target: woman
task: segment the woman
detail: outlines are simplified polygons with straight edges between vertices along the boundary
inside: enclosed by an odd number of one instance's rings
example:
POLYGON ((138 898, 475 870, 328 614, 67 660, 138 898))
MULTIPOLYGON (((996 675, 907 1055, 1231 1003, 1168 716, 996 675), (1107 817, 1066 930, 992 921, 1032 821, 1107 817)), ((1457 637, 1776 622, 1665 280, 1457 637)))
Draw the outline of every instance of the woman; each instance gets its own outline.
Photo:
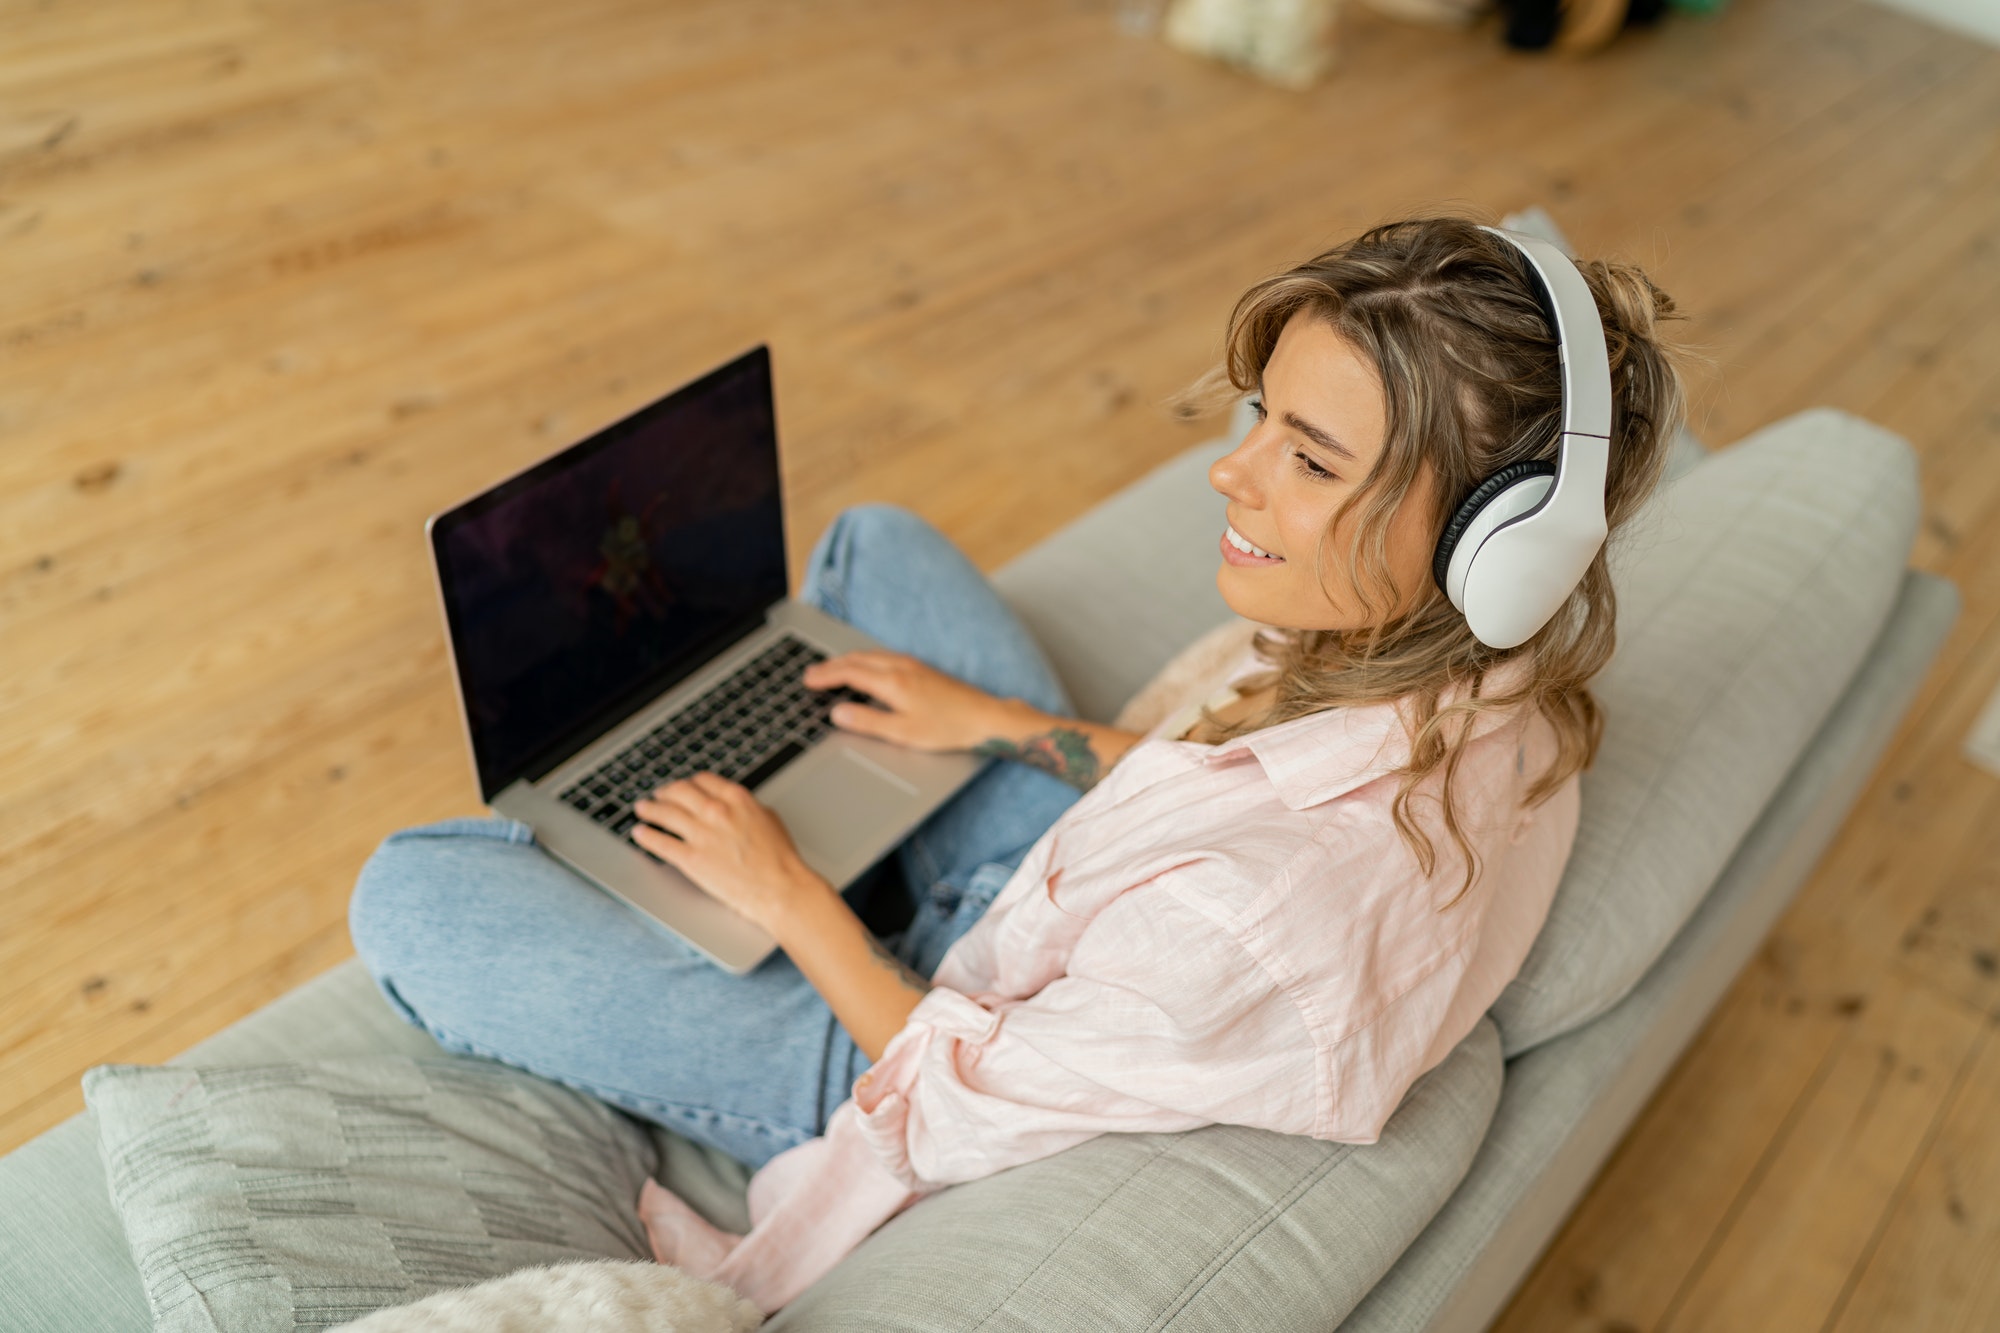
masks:
MULTIPOLYGON (((901 651, 845 655, 808 670, 809 687, 853 686, 875 701, 838 707, 836 725, 907 745, 1000 757, 902 846, 896 860, 915 901, 909 928, 883 943, 798 857, 778 820, 742 789, 709 774, 663 788, 640 807, 639 843, 775 935, 784 951, 743 978, 723 974, 539 853, 520 824, 455 820, 393 836, 365 867, 352 909, 355 944, 393 1004, 450 1048, 499 1058, 576 1086, 761 1168, 750 1184, 751 1232, 723 1234, 657 1186, 641 1202, 658 1256, 778 1309, 886 1219, 928 1191, 1043 1157, 1106 1131, 1180 1131, 1219 1121, 1364 1144, 1375 1139, 1410 1085, 1464 1037, 1518 969, 1547 909, 1575 833, 1578 773, 1593 756, 1602 722, 1585 686, 1612 651, 1613 597, 1601 552, 1554 621, 1519 647, 1495 651, 1476 640, 1431 574, 1439 533, 1467 493, 1505 465, 1554 457, 1562 391, 1551 326, 1520 252, 1464 219, 1434 217, 1378 227, 1248 291, 1233 312, 1225 364, 1183 398, 1188 411, 1254 391, 1258 424, 1209 474, 1226 502, 1218 586, 1232 610, 1265 629, 1186 709, 1143 735, 1076 719, 1039 650, 963 556, 914 516, 877 506, 843 514, 813 551, 802 596, 901 651)), ((1674 307, 1636 268, 1582 266, 1604 325, 1614 397, 1605 515, 1614 532, 1652 491, 1682 410, 1680 382, 1657 325, 1674 307)))

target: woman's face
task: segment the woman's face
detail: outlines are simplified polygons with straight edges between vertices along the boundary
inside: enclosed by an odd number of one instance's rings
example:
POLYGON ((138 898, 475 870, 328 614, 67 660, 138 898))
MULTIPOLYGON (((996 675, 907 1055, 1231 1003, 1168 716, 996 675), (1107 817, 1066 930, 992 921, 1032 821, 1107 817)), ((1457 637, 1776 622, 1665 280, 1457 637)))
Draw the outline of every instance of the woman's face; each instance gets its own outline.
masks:
MULTIPOLYGON (((1386 424, 1385 398, 1375 371, 1329 323, 1303 312, 1288 322, 1263 373, 1258 423, 1235 450, 1211 466, 1210 484, 1228 500, 1217 583, 1226 603, 1241 616, 1267 626, 1300 629, 1359 629, 1373 623, 1349 576, 1347 554, 1357 516, 1350 515, 1330 538, 1326 534, 1334 512, 1368 474, 1383 446, 1386 424)), ((1435 477, 1427 466, 1390 521, 1387 558, 1409 608, 1426 595, 1435 536, 1431 519, 1435 477)))

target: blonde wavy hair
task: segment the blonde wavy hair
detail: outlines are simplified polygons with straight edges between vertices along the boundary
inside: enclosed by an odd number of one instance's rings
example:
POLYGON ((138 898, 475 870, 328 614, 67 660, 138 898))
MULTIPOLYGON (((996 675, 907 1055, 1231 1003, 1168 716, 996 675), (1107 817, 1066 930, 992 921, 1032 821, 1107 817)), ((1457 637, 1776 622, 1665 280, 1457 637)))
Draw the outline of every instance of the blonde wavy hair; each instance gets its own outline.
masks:
MULTIPOLYGON (((1603 551, 1549 625, 1516 649, 1494 650, 1480 644, 1426 570, 1423 590, 1399 586, 1386 555, 1389 523, 1428 467, 1435 475, 1432 540, 1479 482, 1510 463, 1556 458, 1562 396, 1555 335, 1526 257, 1467 217, 1431 215, 1381 225, 1248 289, 1231 313, 1223 362, 1171 401, 1179 415, 1197 417, 1257 388, 1283 328, 1297 315, 1325 321, 1374 367, 1386 398, 1386 438, 1378 461, 1328 522, 1327 539, 1354 513, 1354 537, 1344 554, 1349 577, 1376 623, 1363 630, 1264 630, 1255 641, 1268 672, 1245 685, 1246 693, 1275 685, 1275 699, 1265 712, 1228 725, 1206 713, 1210 734, 1223 739, 1333 707, 1395 702, 1410 733, 1410 753, 1393 806, 1394 822, 1427 875, 1435 872, 1439 849, 1414 809, 1419 794, 1430 793, 1466 870, 1455 904, 1476 881, 1480 866, 1456 808, 1454 780, 1478 714, 1536 708, 1551 722, 1557 739, 1557 756, 1526 793, 1530 806, 1542 802, 1596 757, 1604 720, 1587 684, 1613 654, 1615 597, 1603 551), (1528 665, 1519 687, 1486 693, 1494 668, 1519 658, 1528 665)), ((1680 347, 1661 327, 1679 316, 1672 300, 1632 264, 1579 261, 1604 325, 1614 394, 1605 514, 1614 537, 1654 490, 1685 413, 1680 347)), ((1322 540, 1315 572, 1323 585, 1328 541, 1322 540)))

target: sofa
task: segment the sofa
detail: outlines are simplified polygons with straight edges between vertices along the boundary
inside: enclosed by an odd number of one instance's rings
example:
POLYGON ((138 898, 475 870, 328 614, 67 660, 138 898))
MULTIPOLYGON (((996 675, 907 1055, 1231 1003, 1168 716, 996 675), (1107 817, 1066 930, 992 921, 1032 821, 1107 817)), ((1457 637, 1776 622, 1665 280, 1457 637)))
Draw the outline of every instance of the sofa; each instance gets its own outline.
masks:
MULTIPOLYGON (((1329 1144, 1222 1125, 1179 1135, 1113 1135, 926 1199, 893 1220, 766 1326, 776 1333, 841 1330, 1334 1329, 1363 1333, 1466 1333, 1489 1325, 1833 837, 1909 704, 1958 611, 1952 585, 1906 568, 1919 505, 1914 456, 1904 441, 1852 416, 1817 408, 1713 453, 1683 437, 1661 496, 1613 549, 1621 646, 1597 686, 1609 720, 1600 759, 1584 777, 1582 827, 1552 913, 1521 974, 1470 1037, 1415 1085, 1376 1144, 1329 1144)), ((997 584, 1042 641, 1085 715, 1107 720, 1180 650, 1228 617, 1212 582, 1219 503, 1204 474, 1248 423, 1240 411, 1227 438, 1190 449, 999 570, 997 584)), ((0 1159, 0 1328, 118 1333, 150 1327, 147 1299, 110 1198, 89 1111, 0 1159)), ((352 960, 189 1051, 176 1062, 196 1067, 372 1054, 439 1055, 426 1036, 398 1022, 352 960)), ((714 1219, 742 1225, 742 1166, 659 1131, 656 1174, 714 1219)))

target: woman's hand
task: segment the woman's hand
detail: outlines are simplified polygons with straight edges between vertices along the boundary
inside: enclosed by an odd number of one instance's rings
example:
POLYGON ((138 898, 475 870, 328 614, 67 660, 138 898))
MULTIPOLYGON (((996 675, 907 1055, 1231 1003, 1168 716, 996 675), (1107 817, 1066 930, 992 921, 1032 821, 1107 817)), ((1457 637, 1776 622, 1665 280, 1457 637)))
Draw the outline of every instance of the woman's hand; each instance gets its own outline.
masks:
POLYGON ((633 829, 634 841, 682 873, 709 894, 783 941, 801 906, 816 896, 835 896, 831 885, 803 862, 781 820, 746 789, 713 773, 699 773, 688 779, 667 784, 633 806, 642 822, 633 829))
POLYGON ((803 863, 780 819, 741 786, 709 772, 663 786, 633 807, 644 822, 634 827, 633 838, 719 900, 771 932, 872 1062, 878 1058, 931 986, 872 935, 830 884, 803 863))
POLYGON ((1033 733, 1042 720, 1042 714, 1019 700, 1003 700, 945 674, 908 655, 884 651, 861 651, 843 654, 807 667, 803 679, 808 688, 827 691, 844 685, 871 696, 879 706, 846 702, 835 705, 831 719, 841 729, 925 751, 972 750, 993 739, 1033 733))
POLYGON ((901 653, 865 651, 844 654, 807 667, 802 680, 809 688, 826 689, 847 686, 872 696, 880 706, 843 702, 834 707, 831 720, 842 729, 922 750, 957 750, 1010 759, 1047 772, 1085 791, 1141 739, 1139 735, 1080 720, 1048 715, 1019 699, 1000 699, 901 653))

